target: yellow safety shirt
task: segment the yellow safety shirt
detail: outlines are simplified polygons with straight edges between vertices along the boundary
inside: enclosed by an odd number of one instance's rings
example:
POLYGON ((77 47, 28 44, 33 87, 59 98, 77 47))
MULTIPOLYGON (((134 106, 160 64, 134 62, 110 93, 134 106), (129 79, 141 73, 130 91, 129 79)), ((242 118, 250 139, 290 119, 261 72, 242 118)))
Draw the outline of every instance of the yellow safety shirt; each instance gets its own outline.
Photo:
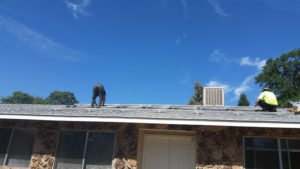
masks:
POLYGON ((277 106, 278 104, 276 97, 274 93, 269 91, 265 91, 263 92, 259 95, 258 99, 263 100, 268 104, 272 105, 277 106))

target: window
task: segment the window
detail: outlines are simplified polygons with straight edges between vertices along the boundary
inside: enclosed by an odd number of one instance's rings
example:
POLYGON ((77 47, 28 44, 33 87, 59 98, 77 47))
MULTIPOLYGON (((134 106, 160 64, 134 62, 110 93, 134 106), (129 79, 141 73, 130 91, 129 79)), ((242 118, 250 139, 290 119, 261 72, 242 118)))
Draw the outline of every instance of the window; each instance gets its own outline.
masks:
POLYGON ((3 166, 4 164, 5 159, 7 150, 8 148, 9 141, 12 131, 12 129, 8 128, 0 128, 0 139, 1 137, 0 142, 0 166, 3 166))
POLYGON ((4 128, 0 128, 0 165, 3 166, 11 167, 28 168, 30 167, 31 158, 33 150, 35 138, 36 136, 36 131, 32 130, 24 129, 16 129, 4 128))
POLYGON ((300 169, 300 140, 294 139, 290 139, 268 138, 244 138, 245 168, 248 169, 270 169, 268 168, 277 169, 300 169))
POLYGON ((85 169, 108 169, 112 167, 113 151, 114 150, 115 134, 114 133, 100 132, 95 132, 73 131, 61 131, 59 138, 59 141, 56 154, 55 166, 53 167, 56 169, 80 169, 84 168, 85 169))
POLYGON ((283 169, 299 169, 300 167, 300 140, 290 139, 283 139, 281 140, 280 141, 281 147, 282 161, 283 169))

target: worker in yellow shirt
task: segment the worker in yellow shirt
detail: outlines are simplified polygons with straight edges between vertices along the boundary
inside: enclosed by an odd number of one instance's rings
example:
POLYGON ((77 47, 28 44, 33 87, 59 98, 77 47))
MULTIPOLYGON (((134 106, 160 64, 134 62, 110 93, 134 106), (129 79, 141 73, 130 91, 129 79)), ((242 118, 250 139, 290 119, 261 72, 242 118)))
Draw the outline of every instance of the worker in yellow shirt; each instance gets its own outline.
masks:
POLYGON ((259 96, 255 104, 255 107, 259 105, 259 106, 263 108, 264 112, 266 110, 272 112, 276 112, 276 108, 278 105, 278 104, 275 94, 268 88, 264 88, 262 92, 259 96))

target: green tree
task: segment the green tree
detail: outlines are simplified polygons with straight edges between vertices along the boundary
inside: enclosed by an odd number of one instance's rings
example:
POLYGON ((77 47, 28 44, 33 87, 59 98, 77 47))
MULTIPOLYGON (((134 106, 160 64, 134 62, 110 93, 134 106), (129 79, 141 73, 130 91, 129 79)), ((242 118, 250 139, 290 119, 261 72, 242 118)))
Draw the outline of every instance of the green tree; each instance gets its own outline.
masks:
POLYGON ((290 105, 289 101, 298 101, 300 98, 300 49, 290 51, 290 52, 286 54, 282 54, 280 57, 273 60, 272 58, 268 59, 265 66, 264 66, 263 70, 259 75, 255 77, 256 83, 261 87, 267 87, 271 89, 277 96, 278 101, 280 107, 289 107, 290 105))
POLYGON ((33 101, 33 104, 47 104, 46 100, 40 97, 35 97, 33 101))
POLYGON ((238 102, 238 106, 249 106, 250 104, 246 96, 246 94, 242 93, 240 96, 240 98, 238 102))
POLYGON ((15 91, 17 92, 14 92, 12 96, 4 97, 1 98, 1 102, 5 104, 31 104, 33 103, 34 97, 26 93, 24 93, 20 91, 15 91))
POLYGON ((195 92, 194 94, 190 99, 188 103, 188 105, 202 105, 203 103, 202 104, 203 94, 203 85, 201 83, 197 82, 194 83, 194 88, 195 92))
POLYGON ((56 91, 52 92, 46 99, 46 102, 49 104, 63 104, 70 105, 74 104, 79 103, 76 98, 74 94, 74 93, 69 92, 56 91))

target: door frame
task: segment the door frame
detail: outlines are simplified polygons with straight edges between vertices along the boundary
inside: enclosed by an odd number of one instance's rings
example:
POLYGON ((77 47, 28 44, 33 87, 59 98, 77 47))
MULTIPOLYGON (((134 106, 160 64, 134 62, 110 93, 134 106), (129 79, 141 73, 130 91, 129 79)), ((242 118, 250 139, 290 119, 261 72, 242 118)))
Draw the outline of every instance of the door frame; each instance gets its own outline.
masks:
MULTIPOLYGON (((142 169, 143 165, 144 140, 145 135, 162 135, 179 136, 193 136, 195 139, 195 147, 197 150, 196 132, 197 131, 192 131, 176 130, 172 130, 154 129, 140 129, 139 132, 138 146, 137 159, 137 169, 142 169)), ((195 151, 195 158, 198 158, 197 157, 197 151, 195 151)), ((196 159, 195 160, 196 163, 196 159)))

